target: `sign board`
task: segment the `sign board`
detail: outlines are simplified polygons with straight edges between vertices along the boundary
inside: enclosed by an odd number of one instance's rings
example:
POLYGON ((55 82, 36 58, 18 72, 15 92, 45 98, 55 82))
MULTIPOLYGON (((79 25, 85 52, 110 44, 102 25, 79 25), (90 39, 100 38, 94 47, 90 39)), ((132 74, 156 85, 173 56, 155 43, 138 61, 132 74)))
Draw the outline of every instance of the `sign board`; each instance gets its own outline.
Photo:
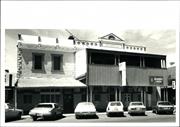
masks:
POLYGON ((123 72, 122 73, 122 86, 126 86, 126 62, 121 62, 123 63, 119 63, 119 71, 123 72))
POLYGON ((176 82, 174 81, 172 81, 172 89, 176 89, 176 82))
POLYGON ((163 76, 150 76, 149 79, 150 84, 153 85, 163 85, 163 76))

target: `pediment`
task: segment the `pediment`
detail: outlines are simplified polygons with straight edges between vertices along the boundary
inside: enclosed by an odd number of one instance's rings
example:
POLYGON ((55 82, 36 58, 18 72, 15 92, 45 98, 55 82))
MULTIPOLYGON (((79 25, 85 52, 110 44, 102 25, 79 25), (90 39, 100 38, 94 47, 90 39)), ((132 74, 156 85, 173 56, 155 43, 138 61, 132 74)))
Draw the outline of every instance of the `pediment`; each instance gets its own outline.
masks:
POLYGON ((124 40, 112 33, 108 34, 104 36, 100 37, 100 39, 109 40, 120 41, 124 41, 124 40))

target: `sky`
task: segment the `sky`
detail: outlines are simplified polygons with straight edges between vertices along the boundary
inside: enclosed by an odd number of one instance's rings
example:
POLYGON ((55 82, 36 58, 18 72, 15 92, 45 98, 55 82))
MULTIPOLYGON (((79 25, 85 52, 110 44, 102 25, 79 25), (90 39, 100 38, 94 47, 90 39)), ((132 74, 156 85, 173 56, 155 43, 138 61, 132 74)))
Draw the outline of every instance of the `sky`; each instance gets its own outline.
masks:
MULTIPOLYGON (((71 29, 67 29, 74 35, 79 39, 86 40, 94 41, 98 41, 98 38, 108 34, 113 33, 124 40, 125 40, 125 43, 130 45, 145 46, 147 49, 147 53, 160 54, 167 55, 167 61, 168 67, 170 62, 175 62, 176 44, 176 31, 174 30, 169 29, 165 30, 122 30, 124 31, 116 30, 112 31, 106 30, 99 30, 71 29)), ((5 66, 7 70, 8 68, 10 72, 15 73, 17 70, 17 62, 16 64, 17 58, 17 47, 16 49, 17 42, 17 38, 19 33, 29 35, 43 36, 56 38, 58 37, 67 39, 69 37, 69 33, 64 29, 6 29, 5 36, 5 66)))
POLYGON ((126 41, 126 44, 140 45, 147 47, 147 52, 149 53, 162 54, 167 55, 167 59, 168 63, 176 60, 175 56, 176 50, 176 35, 179 29, 179 12, 180 8, 179 3, 172 2, 168 1, 164 2, 156 2, 148 1, 144 2, 136 1, 123 2, 117 1, 96 2, 91 1, 87 2, 80 1, 78 2, 66 1, 61 2, 55 1, 52 2, 48 1, 44 2, 36 1, 38 2, 28 1, 24 2, 20 1, 13 2, 1 1, 1 22, 2 28, 5 32, 1 34, 3 39, 2 38, 2 42, 6 45, 1 51, 5 50, 5 69, 9 69, 10 72, 16 72, 17 68, 16 62, 17 54, 16 48, 17 42, 17 33, 41 36, 66 38, 69 34, 64 30, 66 29, 70 30, 72 33, 80 39, 93 41, 98 39, 98 37, 101 37, 110 33, 113 33, 126 41))

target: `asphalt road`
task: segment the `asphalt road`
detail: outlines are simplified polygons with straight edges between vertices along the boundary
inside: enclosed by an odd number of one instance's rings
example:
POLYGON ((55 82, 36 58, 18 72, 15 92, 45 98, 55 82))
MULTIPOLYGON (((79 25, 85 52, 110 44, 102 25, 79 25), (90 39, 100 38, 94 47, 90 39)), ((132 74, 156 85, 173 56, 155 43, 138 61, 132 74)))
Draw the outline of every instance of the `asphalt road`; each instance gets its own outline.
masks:
POLYGON ((75 114, 64 114, 62 118, 60 118, 53 120, 48 120, 38 119, 37 121, 33 121, 30 116, 22 116, 22 118, 21 120, 11 121, 7 123, 46 123, 44 122, 53 123, 96 123, 101 122, 105 123, 110 122, 118 123, 123 122, 129 122, 127 123, 134 122, 142 123, 151 122, 175 122, 175 114, 171 115, 167 114, 160 114, 162 115, 151 113, 153 112, 149 111, 145 113, 147 114, 145 115, 132 116, 128 114, 125 111, 124 116, 119 116, 107 117, 105 113, 97 113, 97 116, 93 118, 88 118, 76 119, 74 115, 75 114))

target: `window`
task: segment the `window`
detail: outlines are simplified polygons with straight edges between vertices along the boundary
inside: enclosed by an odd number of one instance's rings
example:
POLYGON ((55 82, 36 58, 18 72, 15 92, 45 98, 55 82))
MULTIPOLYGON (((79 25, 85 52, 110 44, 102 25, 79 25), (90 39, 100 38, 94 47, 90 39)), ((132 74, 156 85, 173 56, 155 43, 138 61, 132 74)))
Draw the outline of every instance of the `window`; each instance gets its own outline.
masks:
POLYGON ((111 65, 115 65, 115 55, 106 53, 92 53, 91 56, 91 63, 94 64, 98 64, 111 65))
POLYGON ((43 54, 33 53, 33 69, 36 70, 42 70, 43 69, 43 65, 44 55, 43 54))
POLYGON ((126 62, 126 65, 129 66, 135 66, 139 67, 140 65, 140 57, 138 56, 122 55, 120 57, 120 62, 126 62))
POLYGON ((62 55, 57 55, 53 54, 52 57, 52 70, 55 71, 60 71, 62 68, 61 69, 62 65, 62 55))
POLYGON ((32 95, 25 95, 24 94, 23 99, 24 104, 31 104, 32 102, 32 95))

